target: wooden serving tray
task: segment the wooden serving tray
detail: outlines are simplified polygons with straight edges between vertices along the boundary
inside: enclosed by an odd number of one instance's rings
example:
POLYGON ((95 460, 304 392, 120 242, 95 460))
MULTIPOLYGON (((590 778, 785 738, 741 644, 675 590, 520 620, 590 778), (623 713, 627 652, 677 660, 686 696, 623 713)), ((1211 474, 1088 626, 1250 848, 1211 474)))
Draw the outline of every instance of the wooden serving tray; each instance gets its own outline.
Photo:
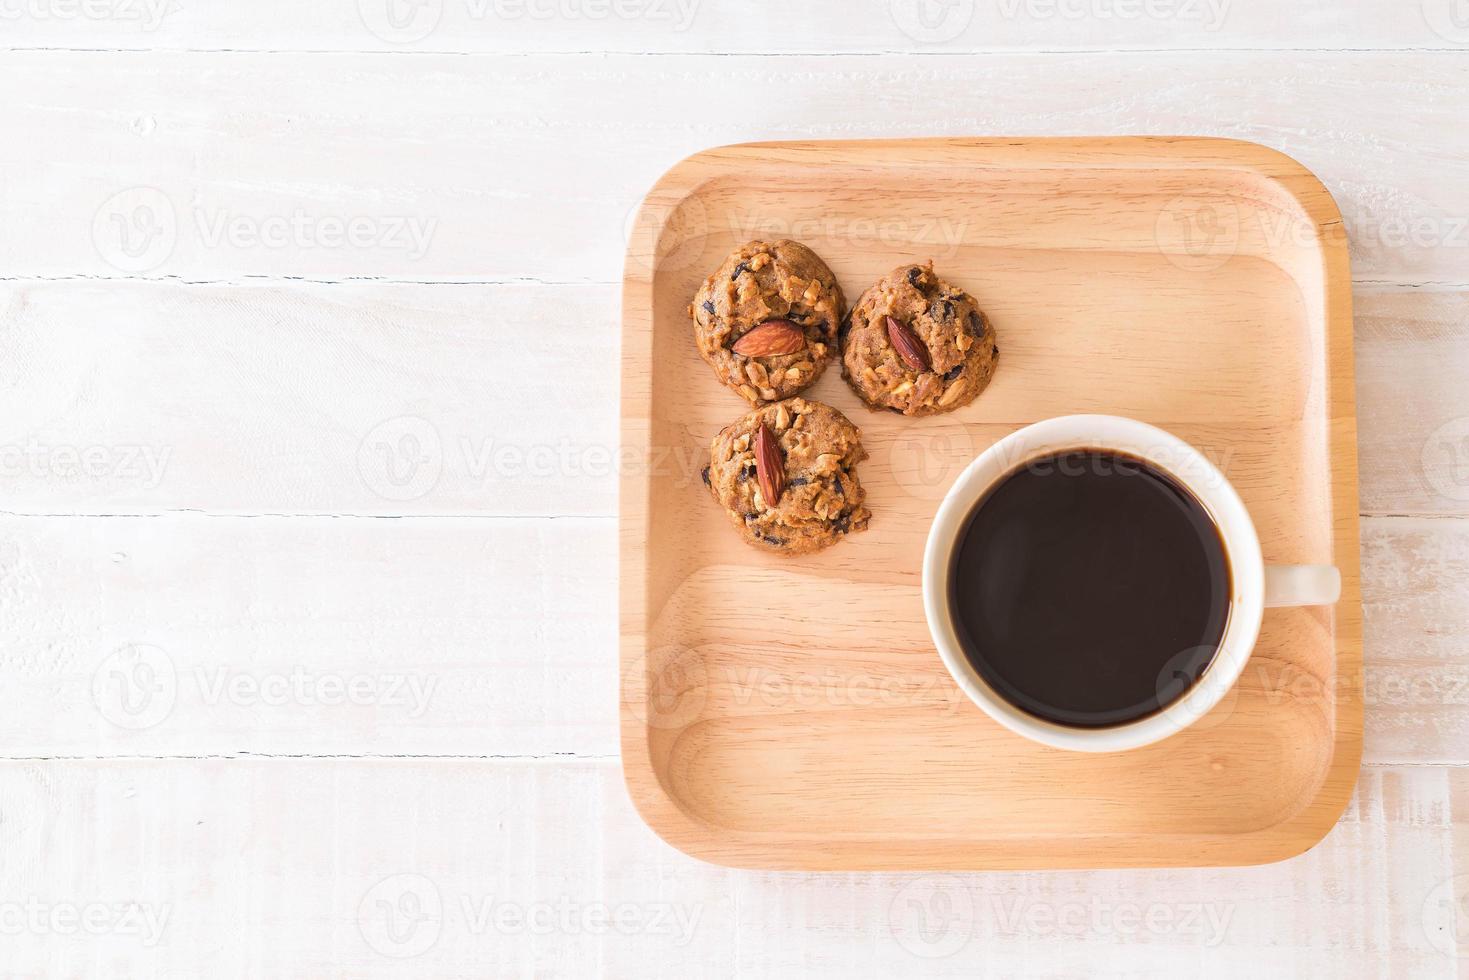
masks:
POLYGON ((1350 800, 1361 756, 1362 686, 1352 334, 1347 246, 1338 210, 1319 180, 1287 156, 1254 144, 1214 139, 944 139, 744 145, 705 151, 678 164, 650 191, 633 229, 624 285, 621 524, 621 716, 624 771, 632 799, 653 830, 687 853, 721 864, 776 869, 891 870, 1246 865, 1292 857, 1321 839, 1350 800), (1188 731, 1142 750, 1096 756, 1042 748, 1004 730, 964 699, 932 648, 920 598, 920 561, 930 521, 945 490, 976 453, 1018 426, 1079 411, 1127 415, 1171 430, 1206 452, 1237 486, 1258 525, 1267 563, 1335 563, 1343 573, 1343 598, 1336 607, 1268 610, 1255 652, 1234 692, 1188 731), (933 258, 940 275, 972 292, 994 321, 1003 353, 995 382, 976 402, 954 414, 919 420, 865 410, 832 366, 806 395, 836 406, 861 426, 871 457, 859 470, 873 515, 870 528, 817 555, 786 560, 743 545, 700 481, 712 434, 748 409, 699 359, 686 309, 700 281, 743 240, 783 237, 805 241, 831 265, 850 300, 895 265, 933 258))

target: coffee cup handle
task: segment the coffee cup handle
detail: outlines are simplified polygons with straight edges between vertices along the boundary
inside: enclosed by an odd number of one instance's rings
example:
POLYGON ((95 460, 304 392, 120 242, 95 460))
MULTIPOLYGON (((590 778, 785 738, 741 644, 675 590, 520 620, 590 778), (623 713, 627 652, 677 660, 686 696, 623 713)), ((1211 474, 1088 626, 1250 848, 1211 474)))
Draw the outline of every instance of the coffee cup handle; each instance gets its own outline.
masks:
POLYGON ((1264 604, 1266 608, 1333 604, 1339 600, 1341 592, 1341 577, 1338 569, 1330 565, 1267 565, 1264 569, 1264 604))

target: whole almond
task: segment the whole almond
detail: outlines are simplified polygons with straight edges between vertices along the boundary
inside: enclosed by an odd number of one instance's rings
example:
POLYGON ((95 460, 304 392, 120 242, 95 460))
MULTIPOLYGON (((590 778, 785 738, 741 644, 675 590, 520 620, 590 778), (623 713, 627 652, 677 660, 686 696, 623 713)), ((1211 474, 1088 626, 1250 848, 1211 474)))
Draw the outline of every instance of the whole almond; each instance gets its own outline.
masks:
POLYGON ((890 341, 904 363, 914 372, 924 372, 931 369, 931 361, 927 348, 908 326, 891 316, 886 316, 887 331, 890 341))
POLYGON ((767 509, 774 509, 777 505, 785 485, 785 465, 784 456, 777 439, 765 424, 761 423, 756 433, 754 445, 758 484, 767 509))
POLYGON ((799 325, 784 319, 772 319, 762 323, 740 337, 732 347, 734 353, 748 357, 761 357, 788 354, 801 350, 806 346, 805 334, 799 325))

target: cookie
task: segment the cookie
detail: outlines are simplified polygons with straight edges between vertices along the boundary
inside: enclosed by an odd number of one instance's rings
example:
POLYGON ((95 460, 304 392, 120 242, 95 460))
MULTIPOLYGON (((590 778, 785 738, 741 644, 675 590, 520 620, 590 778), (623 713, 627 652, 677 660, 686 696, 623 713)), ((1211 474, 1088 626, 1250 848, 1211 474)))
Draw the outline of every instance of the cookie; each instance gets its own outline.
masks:
POLYGON ((870 518, 855 468, 867 455, 860 442, 860 430, 838 411, 824 404, 796 397, 759 408, 725 427, 712 441, 710 465, 703 472, 704 482, 744 539, 756 547, 791 556, 813 552, 829 546, 848 533, 866 529, 870 518))
POLYGON ((937 277, 930 262, 924 265, 905 265, 894 270, 861 295, 842 327, 842 376, 869 408, 891 410, 907 416, 924 416, 952 411, 970 403, 987 387, 994 373, 999 352, 993 327, 971 295, 937 277))
POLYGON ((832 272, 814 252, 797 241, 785 240, 773 242, 751 241, 730 254, 699 289, 689 310, 699 351, 721 382, 755 405, 782 399, 800 392, 819 377, 836 350, 838 326, 845 312, 845 300, 832 272))

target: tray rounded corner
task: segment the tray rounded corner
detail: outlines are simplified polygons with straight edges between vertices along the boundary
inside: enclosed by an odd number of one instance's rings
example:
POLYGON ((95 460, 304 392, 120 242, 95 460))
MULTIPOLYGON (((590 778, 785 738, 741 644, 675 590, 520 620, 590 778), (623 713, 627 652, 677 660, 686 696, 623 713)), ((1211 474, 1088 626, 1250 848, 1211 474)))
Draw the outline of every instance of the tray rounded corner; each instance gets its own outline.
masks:
POLYGON ((1239 149, 1242 156, 1247 154, 1251 170, 1294 200, 1315 225, 1324 245, 1328 240, 1321 233, 1323 229, 1343 225, 1342 213, 1333 195, 1318 175, 1303 163, 1285 151, 1258 142, 1231 137, 1206 137, 1208 141, 1227 145, 1239 149))
POLYGON ((688 857, 714 866, 742 869, 758 868, 759 864, 745 864, 734 860, 718 845, 709 826, 686 811, 668 792, 646 753, 646 742, 638 732, 629 729, 629 721, 623 720, 621 770, 624 790, 636 814, 653 834, 666 844, 688 857))
POLYGON ((1347 752, 1346 758, 1333 754, 1330 771, 1308 803, 1286 821, 1262 832, 1276 838, 1255 855, 1256 859, 1248 862, 1248 866, 1262 866, 1281 863, 1301 856, 1319 846, 1338 825, 1354 797, 1361 770, 1362 742, 1357 737, 1344 745, 1338 742, 1335 753, 1347 752))
POLYGON ((662 237, 667 229, 669 216, 684 202, 698 194, 703 186, 723 172, 715 158, 736 153, 755 144, 744 143, 708 147, 687 155, 667 167, 651 185, 634 208, 625 227, 627 245, 624 255, 624 283, 650 278, 658 266, 662 237))
MULTIPOLYGON (((866 153, 895 168, 918 168, 932 161, 960 166, 963 154, 979 154, 988 181, 994 171, 1008 168, 1035 173, 1091 167, 1098 171, 1133 171, 1152 160, 1158 170, 1196 170, 1239 200, 1301 227, 1302 239, 1287 239, 1284 269, 1294 282, 1293 304, 1306 287, 1322 294, 1301 316, 1324 335, 1333 360, 1325 412, 1308 416, 1312 438, 1321 431, 1313 420, 1324 416, 1331 424, 1330 465, 1324 477, 1336 516, 1331 535, 1345 576, 1356 559, 1355 443, 1340 441, 1355 419, 1351 387, 1349 270, 1339 208, 1319 178, 1293 157, 1265 145, 1226 137, 1139 136, 1104 140, 944 140, 812 143, 738 143, 701 150, 674 163, 658 178, 635 212, 640 240, 630 241, 624 291, 623 445, 643 449, 651 422, 668 409, 668 393, 654 399, 650 370, 655 301, 671 305, 658 330, 678 323, 693 265, 684 261, 695 243, 686 226, 667 229, 659 217, 689 199, 712 193, 709 226, 755 184, 747 170, 779 182, 791 170, 833 160, 852 170, 866 153), (660 245, 683 250, 659 270, 660 245)), ((683 772, 664 768, 662 737, 624 703, 621 716, 622 780, 637 816, 666 844, 698 861, 728 868, 801 871, 1069 869, 1104 867, 1223 867, 1273 864, 1301 855, 1323 841, 1351 805, 1362 753, 1360 707, 1339 706, 1334 731, 1313 744, 1310 765, 1288 789, 1235 820, 1221 819, 1176 856, 1187 864, 1159 863, 1148 836, 1156 822, 1126 836, 1093 841, 1062 828, 1040 842, 1025 839, 1020 845, 994 838, 961 854, 935 853, 887 833, 859 839, 870 827, 831 822, 838 829, 817 835, 785 811, 768 823, 752 822, 747 813, 722 810, 726 796, 706 807, 684 791, 683 772), (1064 853, 1046 854, 1044 840, 1070 842, 1064 853)), ((650 615, 649 480, 630 467, 620 478, 620 551, 623 664, 645 652, 650 615)), ((1349 618, 1338 627, 1336 677, 1354 674, 1360 689, 1360 640, 1349 618)), ((1143 221, 1129 247, 1155 261, 1156 231, 1143 221)), ((724 241, 738 229, 719 225, 710 240, 724 241)), ((1078 262, 1095 262, 1089 251, 1077 250, 1078 262)), ((800 170, 800 188, 817 186, 800 170)), ((653 608, 661 610, 662 593, 654 589, 653 608)), ((855 203, 849 209, 854 221, 865 213, 855 203)), ((1342 598, 1359 607, 1355 593, 1342 598)))

